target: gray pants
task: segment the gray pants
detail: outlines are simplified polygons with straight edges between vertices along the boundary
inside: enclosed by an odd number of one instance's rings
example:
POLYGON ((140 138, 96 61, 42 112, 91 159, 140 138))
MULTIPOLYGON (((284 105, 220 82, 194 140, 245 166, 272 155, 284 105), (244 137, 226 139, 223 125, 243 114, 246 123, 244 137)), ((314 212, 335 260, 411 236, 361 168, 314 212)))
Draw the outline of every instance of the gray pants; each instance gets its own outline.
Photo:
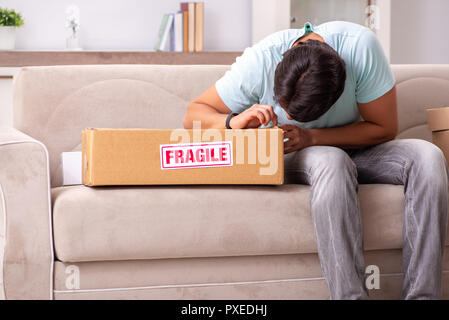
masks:
POLYGON ((384 184, 404 185, 405 193, 405 202, 403 230, 403 299, 440 299, 442 289, 442 261, 447 223, 448 209, 448 169, 442 150, 427 141, 416 139, 397 139, 382 144, 356 149, 345 149, 329 146, 312 146, 285 156, 285 168, 286 182, 306 184, 311 186, 311 208, 317 241, 320 262, 332 299, 367 299, 367 292, 364 281, 365 274, 362 225, 358 195, 358 183, 365 184, 373 183, 384 184))

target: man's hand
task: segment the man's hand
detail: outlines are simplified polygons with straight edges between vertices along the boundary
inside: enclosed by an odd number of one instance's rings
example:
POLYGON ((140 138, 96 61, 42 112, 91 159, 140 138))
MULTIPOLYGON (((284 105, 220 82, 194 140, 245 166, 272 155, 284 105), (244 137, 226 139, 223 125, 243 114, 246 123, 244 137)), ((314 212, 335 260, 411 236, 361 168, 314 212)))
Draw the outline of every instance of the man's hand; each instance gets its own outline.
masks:
POLYGON ((272 121, 274 126, 278 125, 277 124, 277 116, 274 112, 272 106, 255 104, 253 106, 236 116, 232 117, 229 124, 232 129, 257 128, 261 125, 268 125, 272 121))
POLYGON ((313 145, 312 140, 311 134, 310 134, 309 130, 301 128, 295 125, 287 124, 279 126, 284 130, 284 139, 287 138, 289 139, 284 144, 284 153, 289 153, 300 150, 309 146, 313 145))

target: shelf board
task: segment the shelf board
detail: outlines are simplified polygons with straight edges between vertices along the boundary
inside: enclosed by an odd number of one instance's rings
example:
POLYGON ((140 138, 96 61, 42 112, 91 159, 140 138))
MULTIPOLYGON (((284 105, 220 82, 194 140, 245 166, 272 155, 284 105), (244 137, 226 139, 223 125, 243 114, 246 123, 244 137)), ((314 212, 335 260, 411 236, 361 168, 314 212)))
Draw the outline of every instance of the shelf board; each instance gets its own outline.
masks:
POLYGON ((129 51, 24 51, 16 50, 14 51, 0 51, 0 67, 46 66, 47 65, 80 65, 103 64, 175 64, 179 65, 190 64, 209 64, 230 65, 235 61, 236 57, 240 56, 242 52, 176 52, 129 51))

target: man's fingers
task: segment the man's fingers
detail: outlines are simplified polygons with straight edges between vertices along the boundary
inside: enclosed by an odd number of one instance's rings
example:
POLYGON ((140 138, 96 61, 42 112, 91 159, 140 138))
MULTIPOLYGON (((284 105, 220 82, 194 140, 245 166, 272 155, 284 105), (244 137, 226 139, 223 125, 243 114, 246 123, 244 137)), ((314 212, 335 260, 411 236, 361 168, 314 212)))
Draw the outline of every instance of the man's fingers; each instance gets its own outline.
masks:
POLYGON ((290 131, 284 131, 284 138, 289 138, 289 140, 292 140, 296 136, 294 131, 292 130, 290 131))
POLYGON ((265 108, 259 108, 258 110, 264 114, 265 122, 262 124, 267 125, 269 125, 267 124, 271 121, 272 117, 269 111, 265 108))
POLYGON ((278 126, 286 132, 292 131, 292 130, 296 128, 296 126, 291 124, 284 124, 280 126, 278 126))
POLYGON ((278 124, 278 118, 277 114, 274 114, 273 123, 274 126, 277 126, 278 124))
POLYGON ((290 138, 285 142, 284 143, 284 148, 286 148, 297 145, 299 142, 297 138, 290 138))
POLYGON ((297 131, 293 129, 295 128, 282 128, 283 132, 284 139, 288 139, 289 142, 295 142, 295 143, 299 142, 298 136, 296 132, 297 131))
POLYGON ((265 117, 263 112, 258 109, 254 111, 257 118, 259 119, 260 123, 260 124, 264 124, 265 122, 265 117))
POLYGON ((271 119, 273 123, 273 126, 277 126, 278 124, 278 118, 277 114, 276 114, 271 106, 270 107, 268 110, 269 110, 271 115, 271 119))
POLYGON ((259 120, 260 118, 261 117, 257 115, 257 111, 263 114, 264 120, 262 121, 261 119, 261 124, 266 125, 267 125, 272 121, 274 126, 278 126, 278 117, 274 111, 273 107, 270 105, 266 105, 254 104, 251 108, 246 111, 251 111, 251 113, 250 113, 252 117, 256 116, 259 120))
MULTIPOLYGON (((298 135, 296 130, 292 130, 295 128, 294 124, 292 129, 291 127, 291 130, 285 130, 284 133, 284 139, 286 139, 287 137, 288 140, 284 142, 284 148, 294 146, 298 144, 299 144, 300 140, 298 139, 300 139, 298 135)), ((287 125, 290 126, 292 125, 287 125)), ((288 128, 290 129, 290 127, 288 128)))
POLYGON ((274 111, 272 106, 271 105, 268 105, 264 106, 268 112, 269 112, 271 117, 270 118, 270 119, 273 123, 273 125, 277 125, 277 116, 274 111))

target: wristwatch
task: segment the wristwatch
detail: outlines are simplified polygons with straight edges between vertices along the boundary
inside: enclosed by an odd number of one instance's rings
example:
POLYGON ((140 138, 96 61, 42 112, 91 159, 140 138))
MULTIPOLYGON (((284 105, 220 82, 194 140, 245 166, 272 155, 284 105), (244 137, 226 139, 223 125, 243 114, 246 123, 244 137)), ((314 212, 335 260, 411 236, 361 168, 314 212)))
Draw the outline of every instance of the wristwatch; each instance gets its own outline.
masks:
POLYGON ((226 129, 233 129, 230 126, 230 122, 231 118, 239 114, 240 113, 231 113, 227 116, 226 121, 226 129))

